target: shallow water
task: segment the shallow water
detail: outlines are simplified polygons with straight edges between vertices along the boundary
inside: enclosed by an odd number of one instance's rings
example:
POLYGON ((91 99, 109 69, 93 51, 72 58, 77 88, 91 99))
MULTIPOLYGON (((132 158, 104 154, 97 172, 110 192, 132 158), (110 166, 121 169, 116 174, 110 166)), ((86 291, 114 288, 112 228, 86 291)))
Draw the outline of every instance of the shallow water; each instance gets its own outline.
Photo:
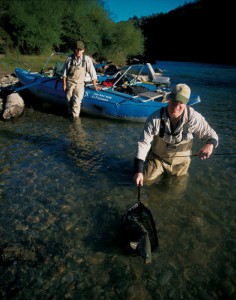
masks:
MULTIPOLYGON (((1 130, 0 141, 0 256, 0 291, 1 299, 207 299, 236 299, 236 208, 235 177, 236 155, 214 155, 204 162, 193 156, 188 178, 176 186, 176 182, 164 181, 159 185, 146 186, 141 189, 141 200, 151 211, 158 230, 159 249, 153 253, 152 263, 145 266, 141 257, 129 257, 116 245, 116 238, 122 214, 137 200, 137 190, 132 179, 133 175, 133 159, 136 149, 136 143, 144 124, 120 122, 83 116, 75 123, 59 112, 45 106, 40 108, 27 107, 22 117, 10 122, 0 121, 1 130)), ((173 84, 183 82, 189 84, 193 92, 201 96, 202 102, 194 108, 202 113, 219 134, 220 144, 214 154, 236 153, 235 133, 236 129, 236 68, 227 66, 173 62, 158 62, 157 66, 165 71, 165 76, 170 76, 173 84)), ((200 146, 200 142, 195 140, 193 153, 196 153, 200 146)))

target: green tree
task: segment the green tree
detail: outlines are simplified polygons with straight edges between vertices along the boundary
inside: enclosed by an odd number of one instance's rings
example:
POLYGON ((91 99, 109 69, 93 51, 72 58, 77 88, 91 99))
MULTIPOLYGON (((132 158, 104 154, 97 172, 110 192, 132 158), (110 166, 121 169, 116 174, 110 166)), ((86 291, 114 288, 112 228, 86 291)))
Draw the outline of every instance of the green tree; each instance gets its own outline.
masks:
POLYGON ((4 28, 10 35, 13 41, 13 46, 18 48, 23 53, 41 53, 48 47, 49 43, 52 45, 59 42, 60 24, 60 11, 55 3, 45 0, 41 0, 40 2, 36 0, 11 0, 7 5, 7 10, 4 17, 6 22, 4 28), (57 8, 57 14, 54 13, 57 8))
MULTIPOLYGON (((144 39, 140 29, 135 27, 135 25, 132 21, 116 23, 112 22, 106 11, 97 0, 90 0, 89 2, 85 1, 79 2, 75 5, 69 5, 66 10, 63 19, 63 25, 61 37, 62 44, 60 48, 64 50, 72 50, 76 40, 83 40, 86 46, 86 52, 92 55, 97 61, 110 60, 118 64, 123 64, 126 62, 127 58, 133 55, 139 55, 143 53, 143 43, 144 39)), ((75 3, 74 0, 70 0, 70 4, 75 3)))
POLYGON ((102 0, 27 0, 2 0, 0 6, 0 34, 1 32, 0 47, 3 43, 10 45, 14 49, 18 49, 24 54, 31 54, 36 53, 40 54, 45 51, 55 49, 59 51, 73 51, 75 41, 80 40, 84 41, 86 48, 86 52, 99 61, 104 60, 110 60, 118 64, 125 63, 128 57, 135 55, 139 55, 143 53, 143 36, 140 29, 131 21, 126 22, 114 23, 110 18, 102 0), (8 38, 12 43, 5 43, 8 38))
POLYGON ((130 20, 131 21, 116 23, 113 30, 111 39, 111 45, 107 52, 106 56, 111 60, 119 64, 123 64, 126 62, 127 58, 142 54, 144 50, 143 43, 144 45, 144 38, 142 34, 140 29, 135 28, 134 22, 130 20))

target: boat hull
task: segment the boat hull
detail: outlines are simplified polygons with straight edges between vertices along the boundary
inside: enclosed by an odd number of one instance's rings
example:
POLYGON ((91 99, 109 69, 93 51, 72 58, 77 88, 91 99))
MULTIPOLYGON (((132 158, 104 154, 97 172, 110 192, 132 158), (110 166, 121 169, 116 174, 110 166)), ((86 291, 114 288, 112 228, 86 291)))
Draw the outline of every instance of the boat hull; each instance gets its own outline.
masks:
MULTIPOLYGON (((160 102, 147 99, 143 99, 138 96, 133 96, 123 93, 114 91, 110 88, 105 87, 98 91, 94 90, 93 85, 86 85, 84 96, 82 103, 81 111, 88 114, 98 117, 102 117, 121 120, 140 122, 144 122, 151 113, 167 105, 167 103, 160 102)), ((16 68, 15 72, 21 84, 37 97, 47 102, 59 105, 65 105, 67 104, 65 92, 63 90, 63 83, 61 78, 57 77, 46 77, 38 73, 32 73, 22 69, 16 68)), ((200 101, 200 99, 195 100, 189 103, 191 105, 200 101)))

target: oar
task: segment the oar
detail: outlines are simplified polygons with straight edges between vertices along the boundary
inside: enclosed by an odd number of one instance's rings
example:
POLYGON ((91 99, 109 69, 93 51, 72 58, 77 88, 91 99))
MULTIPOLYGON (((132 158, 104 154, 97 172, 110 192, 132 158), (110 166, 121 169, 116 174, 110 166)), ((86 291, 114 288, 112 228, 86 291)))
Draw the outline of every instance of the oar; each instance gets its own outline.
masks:
POLYGON ((42 84, 46 83, 47 82, 59 79, 58 77, 55 77, 48 79, 44 81, 41 81, 35 82, 31 84, 25 85, 18 88, 13 89, 14 92, 18 92, 23 90, 26 89, 42 84))

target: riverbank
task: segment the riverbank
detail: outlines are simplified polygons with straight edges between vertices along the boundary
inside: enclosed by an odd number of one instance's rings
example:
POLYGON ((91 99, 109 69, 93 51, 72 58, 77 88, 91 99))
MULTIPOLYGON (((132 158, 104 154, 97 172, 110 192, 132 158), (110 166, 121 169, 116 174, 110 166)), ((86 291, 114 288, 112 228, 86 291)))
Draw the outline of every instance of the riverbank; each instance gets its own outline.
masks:
POLYGON ((14 72, 13 72, 9 69, 5 70, 1 68, 0 69, 0 82, 2 79, 3 78, 10 75, 14 74, 14 72))
POLYGON ((0 75, 0 91, 4 89, 10 87, 8 86, 12 86, 18 83, 19 81, 19 80, 14 73, 10 73, 12 74, 2 75, 0 75))
POLYGON ((16 51, 13 52, 8 54, 1 54, 0 57, 0 79, 6 75, 14 73, 16 67, 18 67, 29 70, 34 71, 40 71, 45 62, 48 58, 51 53, 52 52, 48 52, 44 54, 40 55, 24 55, 20 54, 16 51))
POLYGON ((15 74, 13 73, 9 74, 0 76, 0 115, 2 116, 6 103, 7 96, 11 93, 11 89, 18 86, 19 85, 19 81, 15 74))

